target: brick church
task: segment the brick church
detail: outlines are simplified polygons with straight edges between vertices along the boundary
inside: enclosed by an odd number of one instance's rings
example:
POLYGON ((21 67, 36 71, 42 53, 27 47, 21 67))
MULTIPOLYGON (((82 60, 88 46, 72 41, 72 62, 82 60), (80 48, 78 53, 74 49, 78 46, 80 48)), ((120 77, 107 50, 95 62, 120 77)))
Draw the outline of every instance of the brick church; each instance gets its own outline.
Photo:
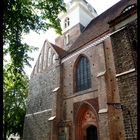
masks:
POLYGON ((122 0, 117 3, 100 15, 98 17, 96 10, 85 0, 71 0, 71 2, 67 4, 67 13, 62 13, 58 16, 61 22, 62 35, 56 38, 54 45, 47 40, 45 41, 30 78, 29 88, 29 92, 27 100, 27 110, 25 118, 23 139, 26 140, 137 140, 137 67, 136 63, 137 59, 137 36, 136 32, 137 28, 137 4, 136 0, 122 0))

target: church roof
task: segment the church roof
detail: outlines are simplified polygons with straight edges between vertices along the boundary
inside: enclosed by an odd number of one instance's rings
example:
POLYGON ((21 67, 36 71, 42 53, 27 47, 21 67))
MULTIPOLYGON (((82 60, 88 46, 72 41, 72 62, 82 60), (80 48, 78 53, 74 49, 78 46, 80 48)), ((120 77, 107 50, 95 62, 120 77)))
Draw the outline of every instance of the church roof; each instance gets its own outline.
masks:
POLYGON ((54 45, 54 44, 49 42, 50 44, 54 49, 60 57, 64 55, 66 52, 66 51, 59 47, 60 46, 54 45))
POLYGON ((98 38, 105 33, 109 32, 109 26, 108 22, 119 16, 121 13, 127 6, 137 3, 136 0, 121 0, 121 1, 114 5, 103 13, 92 20, 88 25, 83 32, 70 48, 67 52, 63 57, 74 51, 78 49, 89 42, 93 40, 98 38))

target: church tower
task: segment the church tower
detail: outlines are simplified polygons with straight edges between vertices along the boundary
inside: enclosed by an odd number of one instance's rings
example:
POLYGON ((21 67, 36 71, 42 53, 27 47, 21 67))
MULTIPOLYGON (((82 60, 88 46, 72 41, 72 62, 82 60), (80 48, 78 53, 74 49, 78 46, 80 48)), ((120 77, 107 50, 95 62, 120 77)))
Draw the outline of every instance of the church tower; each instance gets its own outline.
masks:
POLYGON ((59 15, 60 22, 62 30, 62 35, 57 38, 56 37, 55 44, 57 45, 65 50, 68 50, 70 47, 79 36, 87 25, 89 24, 91 20, 97 16, 97 13, 95 9, 85 0, 71 0, 70 2, 66 4, 67 13, 66 11, 64 14, 64 12, 59 15))
POLYGON ((23 140, 133 140, 137 140, 137 103, 137 83, 136 85, 137 77, 136 65, 137 36, 136 32, 137 28, 137 4, 136 0, 122 0, 104 12, 96 18, 97 14, 94 8, 85 0, 71 0, 71 2, 66 5, 67 12, 59 14, 59 18, 61 22, 62 31, 62 35, 57 38, 55 44, 50 43, 47 39, 45 40, 41 51, 39 55, 30 78, 29 85, 26 114, 24 122, 24 127, 23 140))

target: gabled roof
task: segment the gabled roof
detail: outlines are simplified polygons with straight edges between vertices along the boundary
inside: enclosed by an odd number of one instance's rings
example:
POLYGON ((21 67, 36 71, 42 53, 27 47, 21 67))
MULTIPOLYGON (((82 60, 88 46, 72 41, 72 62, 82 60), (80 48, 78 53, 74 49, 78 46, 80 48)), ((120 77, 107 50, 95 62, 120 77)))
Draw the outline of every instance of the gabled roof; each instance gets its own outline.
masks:
POLYGON ((54 45, 54 44, 49 42, 50 44, 54 49, 60 57, 64 55, 66 51, 56 45, 54 45))
POLYGON ((63 57, 72 52, 81 47, 85 44, 97 38, 103 34, 107 32, 109 32, 109 26, 108 22, 117 17, 118 17, 125 8, 130 5, 137 3, 137 1, 135 0, 122 0, 120 1, 116 4, 107 10, 103 13, 92 20, 88 25, 83 32, 70 48, 67 52, 63 57))
POLYGON ((110 27, 114 26, 124 20, 131 16, 137 12, 137 5, 136 4, 132 4, 124 8, 120 15, 116 17, 110 21, 108 22, 110 26, 110 27))

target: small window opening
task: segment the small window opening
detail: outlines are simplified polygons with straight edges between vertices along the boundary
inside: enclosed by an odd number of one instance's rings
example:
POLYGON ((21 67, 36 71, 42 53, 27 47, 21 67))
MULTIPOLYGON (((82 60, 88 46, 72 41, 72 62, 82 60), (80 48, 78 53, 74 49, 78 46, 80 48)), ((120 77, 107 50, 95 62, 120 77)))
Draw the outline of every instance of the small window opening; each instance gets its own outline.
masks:
POLYGON ((64 28, 66 28, 70 25, 70 21, 68 17, 65 19, 64 26, 64 28))
POLYGON ((64 38, 64 45, 70 44, 69 43, 69 34, 66 34, 64 38))

